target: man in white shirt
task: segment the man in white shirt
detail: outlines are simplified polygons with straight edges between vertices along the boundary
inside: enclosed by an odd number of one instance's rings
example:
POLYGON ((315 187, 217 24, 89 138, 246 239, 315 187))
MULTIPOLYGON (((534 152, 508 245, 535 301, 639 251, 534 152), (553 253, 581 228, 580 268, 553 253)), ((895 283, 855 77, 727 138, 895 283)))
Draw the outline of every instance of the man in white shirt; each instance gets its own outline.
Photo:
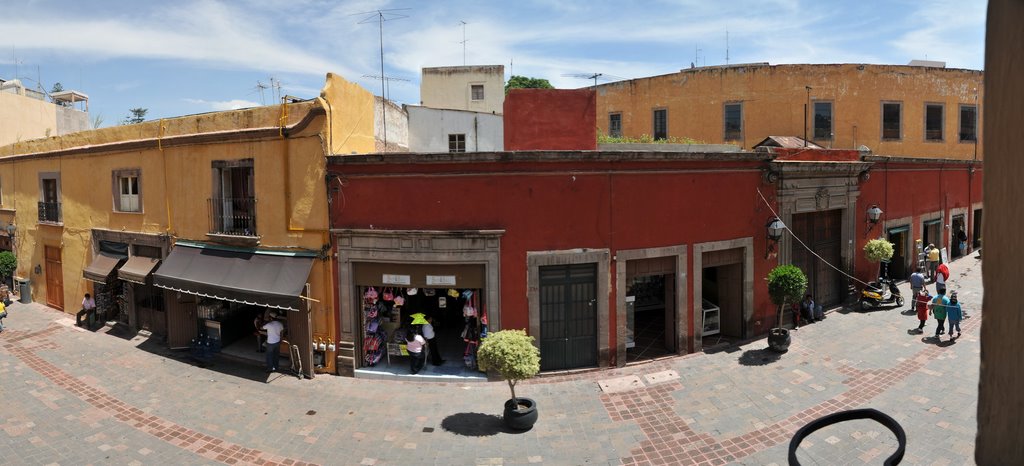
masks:
POLYGON ((433 321, 432 315, 426 318, 427 323, 422 325, 422 335, 426 340, 431 359, 431 363, 436 366, 443 365, 445 361, 441 358, 435 338, 435 331, 432 325, 433 321))
POLYGON ((269 373, 277 370, 279 361, 279 350, 282 338, 282 334, 284 330, 283 324, 277 320, 277 316, 276 312, 269 312, 270 319, 262 328, 267 331, 266 370, 269 373))
POLYGON ((80 311, 76 314, 76 326, 80 326, 84 315, 87 323, 89 314, 95 314, 96 305, 94 300, 90 294, 86 293, 82 302, 82 307, 80 311))

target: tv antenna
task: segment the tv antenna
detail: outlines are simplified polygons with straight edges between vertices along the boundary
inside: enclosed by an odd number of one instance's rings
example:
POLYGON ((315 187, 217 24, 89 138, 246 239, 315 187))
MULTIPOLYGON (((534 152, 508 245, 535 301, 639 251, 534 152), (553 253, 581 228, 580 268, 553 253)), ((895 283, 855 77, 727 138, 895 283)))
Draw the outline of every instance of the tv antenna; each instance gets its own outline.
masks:
MULTIPOLYGON (((357 22, 357 24, 363 24, 370 23, 374 21, 378 22, 380 47, 380 61, 381 71, 380 75, 382 94, 382 120, 386 122, 386 103, 384 102, 386 90, 386 80, 383 47, 383 23, 387 21, 409 18, 407 14, 395 13, 399 11, 408 11, 412 8, 399 8, 397 9, 384 9, 352 14, 348 16, 363 16, 363 19, 357 22)), ((382 125, 384 148, 384 152, 387 152, 387 130, 386 125, 382 125)))
POLYGON ((468 42, 466 38, 466 28, 467 22, 460 20, 461 25, 462 27, 463 39, 460 43, 462 44, 463 48, 463 66, 467 65, 466 64, 466 43, 468 42))
POLYGON ((604 73, 570 73, 568 74, 562 74, 563 77, 570 77, 582 79, 592 79, 594 82, 594 87, 596 87, 599 79, 603 81, 616 81, 626 79, 621 77, 604 73))
MULTIPOLYGON (((384 79, 385 83, 396 82, 409 82, 410 80, 405 78, 382 76, 369 74, 365 74, 361 76, 364 78, 379 79, 384 79)), ((390 84, 386 84, 385 94, 382 94, 382 98, 383 97, 390 100, 389 92, 390 84)))
POLYGON ((255 91, 259 93, 261 101, 261 105, 266 105, 265 100, 265 96, 264 91, 270 86, 258 80, 255 86, 255 91))
POLYGON ((726 58, 725 56, 726 61, 726 65, 729 65, 729 36, 728 29, 726 29, 726 58))

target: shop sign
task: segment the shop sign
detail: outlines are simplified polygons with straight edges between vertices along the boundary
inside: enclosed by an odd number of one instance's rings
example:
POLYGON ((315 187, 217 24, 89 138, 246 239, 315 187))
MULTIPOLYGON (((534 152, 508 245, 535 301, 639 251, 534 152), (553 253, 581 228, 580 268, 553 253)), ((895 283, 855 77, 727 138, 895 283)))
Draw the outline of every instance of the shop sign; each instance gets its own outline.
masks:
POLYGON ((411 285, 411 275, 405 275, 383 274, 382 279, 382 283, 389 285, 411 285))
POLYGON ((426 275, 426 282, 428 286, 456 286, 456 276, 438 276, 426 275))

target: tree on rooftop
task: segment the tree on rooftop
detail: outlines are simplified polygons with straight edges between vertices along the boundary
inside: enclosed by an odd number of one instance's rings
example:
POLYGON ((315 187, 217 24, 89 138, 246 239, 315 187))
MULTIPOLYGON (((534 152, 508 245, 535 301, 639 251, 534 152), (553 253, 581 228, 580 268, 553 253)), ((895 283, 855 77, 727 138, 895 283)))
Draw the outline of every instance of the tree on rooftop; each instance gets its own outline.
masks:
POLYGON ((121 123, 123 125, 136 124, 141 123, 145 120, 145 116, 149 109, 143 108, 134 108, 130 110, 130 114, 123 119, 121 123))
POLYGON ((508 94, 509 90, 515 88, 531 88, 552 89, 554 88, 547 79, 535 78, 528 77, 517 75, 513 75, 505 85, 505 93, 508 94))

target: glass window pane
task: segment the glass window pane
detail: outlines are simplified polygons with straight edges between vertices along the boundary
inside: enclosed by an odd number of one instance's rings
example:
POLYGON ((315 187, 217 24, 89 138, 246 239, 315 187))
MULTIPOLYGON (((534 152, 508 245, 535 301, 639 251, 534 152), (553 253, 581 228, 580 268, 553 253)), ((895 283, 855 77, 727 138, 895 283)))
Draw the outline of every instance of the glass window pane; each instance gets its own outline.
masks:
POLYGON ((818 139, 832 139, 832 104, 829 102, 814 102, 814 129, 813 138, 818 139))

